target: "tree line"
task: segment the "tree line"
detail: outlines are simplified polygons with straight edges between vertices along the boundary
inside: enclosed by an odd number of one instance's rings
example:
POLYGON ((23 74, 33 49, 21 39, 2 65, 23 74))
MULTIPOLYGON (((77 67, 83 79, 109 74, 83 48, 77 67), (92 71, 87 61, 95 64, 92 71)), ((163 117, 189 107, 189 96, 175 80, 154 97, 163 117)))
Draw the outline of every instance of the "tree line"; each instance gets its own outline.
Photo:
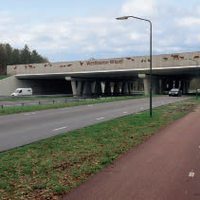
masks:
POLYGON ((20 49, 14 48, 8 43, 0 43, 0 75, 5 75, 6 73, 6 66, 9 65, 22 64, 39 63, 48 62, 48 59, 40 55, 36 50, 32 50, 32 52, 29 48, 28 45, 25 45, 24 48, 20 49))

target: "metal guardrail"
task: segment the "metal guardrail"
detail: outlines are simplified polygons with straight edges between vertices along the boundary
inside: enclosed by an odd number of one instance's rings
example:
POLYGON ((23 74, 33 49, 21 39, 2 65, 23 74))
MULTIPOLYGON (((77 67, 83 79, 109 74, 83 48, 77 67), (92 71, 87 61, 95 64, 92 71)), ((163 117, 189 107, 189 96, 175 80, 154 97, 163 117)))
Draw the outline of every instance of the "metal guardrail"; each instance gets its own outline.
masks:
POLYGON ((88 100, 85 98, 81 98, 83 99, 61 99, 45 100, 34 100, 26 101, 26 100, 22 102, 20 101, 21 102, 16 101, 18 102, 6 102, 6 103, 4 102, 0 103, 0 108, 2 109, 10 107, 25 106, 39 105, 52 104, 64 103, 75 102, 88 100))
MULTIPOLYGON (((0 109, 2 109, 10 107, 24 106, 39 105, 64 103, 77 102, 81 101, 94 100, 105 99, 109 98, 124 97, 128 97, 138 95, 142 95, 139 93, 135 94, 127 95, 115 95, 117 96, 112 95, 108 96, 104 95, 96 96, 98 95, 92 95, 94 96, 88 95, 81 96, 75 95, 74 97, 70 98, 71 97, 60 99, 36 100, 28 100, 10 101, 2 101, 2 104, 0 100, 0 109)), ((19 98, 17 97, 16 97, 14 98, 19 98)))

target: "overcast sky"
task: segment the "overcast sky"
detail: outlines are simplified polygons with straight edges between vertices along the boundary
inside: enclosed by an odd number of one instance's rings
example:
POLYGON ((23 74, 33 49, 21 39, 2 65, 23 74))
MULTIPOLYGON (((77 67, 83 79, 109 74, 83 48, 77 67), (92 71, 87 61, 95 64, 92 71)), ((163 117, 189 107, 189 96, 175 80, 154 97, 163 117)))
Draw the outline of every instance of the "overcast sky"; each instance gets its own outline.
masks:
POLYGON ((143 21, 131 19, 123 21, 114 20, 117 17, 128 15, 133 15, 151 20, 153 24, 153 54, 174 53, 193 51, 198 51, 200 46, 200 0, 117 0, 102 0, 98 1, 92 0, 1 0, 0 17, 0 43, 9 43, 14 47, 19 48, 23 48, 27 43, 31 50, 35 49, 41 54, 53 62, 62 61, 85 60, 92 58, 113 58, 129 56, 145 55, 149 55, 149 24, 143 21))

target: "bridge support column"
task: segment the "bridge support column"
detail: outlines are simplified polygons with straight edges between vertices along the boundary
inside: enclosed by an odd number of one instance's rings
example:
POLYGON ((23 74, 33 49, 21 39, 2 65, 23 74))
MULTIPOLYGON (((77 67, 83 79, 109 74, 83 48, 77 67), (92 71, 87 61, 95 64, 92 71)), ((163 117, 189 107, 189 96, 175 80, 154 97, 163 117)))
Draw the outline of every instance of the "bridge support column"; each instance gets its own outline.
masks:
POLYGON ((71 83, 72 88, 72 92, 74 96, 78 94, 77 93, 76 81, 72 80, 71 83))
POLYGON ((160 88, 159 79, 157 77, 152 77, 152 94, 159 94, 159 86, 160 88))
POLYGON ((95 94, 96 85, 96 81, 93 81, 91 84, 91 88, 92 94, 95 94))
MULTIPOLYGON (((159 80, 157 77, 152 77, 152 94, 159 94, 159 89, 160 91, 159 85, 160 87, 159 80)), ((144 87, 144 91, 145 95, 149 95, 150 93, 150 77, 149 75, 145 75, 145 77, 143 79, 144 87)))
POLYGON ((128 82, 123 82, 122 85, 122 93, 121 91, 122 95, 126 95, 129 94, 128 86, 128 82))
POLYGON ((187 93, 187 90, 186 85, 187 85, 186 81, 182 81, 182 93, 185 94, 187 93))
POLYGON ((84 81, 83 94, 82 92, 83 96, 91 96, 92 94, 91 82, 87 81, 84 81))
POLYGON ((186 94, 189 93, 190 81, 188 79, 186 82, 186 86, 185 91, 186 89, 186 94))
POLYGON ((184 82, 185 81, 181 80, 181 86, 182 94, 185 94, 184 82))
POLYGON ((187 86, 187 93, 189 93, 190 84, 190 80, 189 79, 187 86))
POLYGON ((163 93, 165 89, 165 80, 164 79, 160 79, 159 85, 160 87, 159 94, 163 94, 163 93))
POLYGON ((114 93, 114 82, 110 82, 111 91, 111 95, 115 94, 114 93))
POLYGON ((128 94, 131 95, 133 86, 133 83, 132 82, 128 82, 128 94))
POLYGON ((189 88, 190 82, 189 80, 184 80, 180 83, 182 83, 182 88, 181 86, 182 92, 183 94, 187 94, 189 92, 189 88))
POLYGON ((65 77, 65 78, 67 81, 71 81, 72 92, 74 96, 81 96, 82 92, 82 81, 80 81, 70 77, 65 77))
POLYGON ((111 94, 111 85, 109 81, 106 81, 105 84, 105 93, 104 91, 105 95, 106 95, 110 96, 111 94))
POLYGON ((105 94, 105 81, 101 81, 100 86, 101 84, 101 90, 102 94, 105 94))
POLYGON ((179 81, 180 80, 176 79, 174 81, 174 88, 179 88, 179 81))
MULTIPOLYGON (((160 94, 164 94, 164 90, 165 92, 170 90, 173 86, 173 80, 167 79, 168 78, 163 78, 161 79, 160 88, 160 94)), ((165 94, 167 94, 166 92, 165 94)))
POLYGON ((120 83, 119 82, 115 82, 114 89, 114 90, 113 94, 116 95, 120 95, 120 83))
POLYGON ((81 96, 82 95, 82 91, 83 83, 82 81, 77 81, 77 86, 76 93, 77 91, 76 95, 81 96))
POLYGON ((92 93, 97 96, 101 95, 102 93, 101 89, 101 85, 100 81, 94 81, 92 84, 92 93))
POLYGON ((144 87, 144 91, 145 95, 149 95, 150 93, 150 89, 149 91, 150 85, 150 81, 149 76, 145 76, 145 78, 143 78, 144 87))
POLYGON ((165 84, 166 88, 171 89, 173 88, 173 80, 174 79, 170 78, 165 80, 165 84))

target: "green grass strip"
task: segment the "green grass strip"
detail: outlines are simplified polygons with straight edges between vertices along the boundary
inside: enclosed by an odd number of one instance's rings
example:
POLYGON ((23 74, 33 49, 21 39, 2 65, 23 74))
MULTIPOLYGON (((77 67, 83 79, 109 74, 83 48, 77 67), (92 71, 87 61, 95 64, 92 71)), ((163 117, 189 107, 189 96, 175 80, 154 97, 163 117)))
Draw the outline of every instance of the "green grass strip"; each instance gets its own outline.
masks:
POLYGON ((56 99, 54 100, 59 99, 66 99, 77 98, 75 97, 59 96, 27 96, 25 97, 8 97, 4 98, 6 97, 0 99, 0 102, 7 101, 12 101, 10 102, 16 101, 31 100, 35 101, 40 100, 49 100, 56 99))
POLYGON ((0 75, 0 80, 10 77, 9 75, 0 75))
POLYGON ((0 195, 1 199, 59 199, 64 195, 79 185, 93 175, 101 170, 123 154, 141 143, 167 125, 177 119, 194 109, 200 102, 195 100, 189 100, 172 104, 153 109, 153 118, 150 118, 148 111, 101 123, 81 129, 70 132, 19 148, 4 152, 0 154, 0 195))
MULTIPOLYGON (((0 106, 0 115, 17 114, 17 113, 28 112, 44 110, 61 108, 68 107, 84 105, 102 103, 112 102, 116 101, 129 100, 133 99, 146 98, 147 96, 148 95, 143 95, 141 96, 137 96, 117 97, 101 99, 97 99, 89 100, 74 102, 58 103, 52 104, 52 101, 51 104, 43 104, 43 103, 39 105, 26 106, 26 103, 25 106, 24 106, 6 107, 2 109, 0 106)), ((1 106, 1 102, 0 104, 1 106)))

